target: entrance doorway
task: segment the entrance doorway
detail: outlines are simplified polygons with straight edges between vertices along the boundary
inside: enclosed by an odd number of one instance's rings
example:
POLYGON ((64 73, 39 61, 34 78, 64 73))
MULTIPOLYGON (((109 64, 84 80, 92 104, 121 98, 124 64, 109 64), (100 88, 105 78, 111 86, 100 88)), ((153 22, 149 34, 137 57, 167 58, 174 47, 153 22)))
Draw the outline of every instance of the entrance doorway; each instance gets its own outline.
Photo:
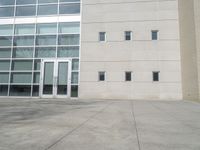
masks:
POLYGON ((51 60, 46 59, 41 62, 41 68, 40 87, 40 96, 43 98, 68 98, 70 97, 71 79, 71 61, 69 60, 63 60, 59 59, 51 60))

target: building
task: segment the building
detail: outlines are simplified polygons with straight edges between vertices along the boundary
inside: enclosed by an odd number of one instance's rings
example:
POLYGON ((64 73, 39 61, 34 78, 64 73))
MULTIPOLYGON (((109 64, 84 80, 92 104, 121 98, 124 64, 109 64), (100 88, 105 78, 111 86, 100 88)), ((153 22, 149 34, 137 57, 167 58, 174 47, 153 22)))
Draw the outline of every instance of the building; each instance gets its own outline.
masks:
POLYGON ((184 99, 195 100, 199 100, 200 98, 200 53, 200 1, 198 0, 179 0, 179 4, 180 18, 180 34, 181 48, 182 68, 182 75, 183 81, 182 79, 183 93, 183 97, 184 99))
POLYGON ((56 97, 54 98, 63 97, 61 98, 76 97, 78 94, 79 59, 80 41, 80 0, 5 0, 0 0, 0 44, 0 94, 1 96, 44 97, 56 97))
POLYGON ((80 86, 79 97, 89 99, 95 98, 108 99, 182 99, 181 78, 180 51, 179 29, 178 10, 178 0, 91 0, 83 0, 82 8, 81 59, 81 65, 80 86), (101 77, 105 75, 105 81, 101 81, 101 77))
POLYGON ((81 0, 0 0, 0 96, 17 97, 65 98, 76 97, 83 99, 182 99, 182 88, 185 84, 182 80, 181 61, 180 44, 178 0, 81 0))

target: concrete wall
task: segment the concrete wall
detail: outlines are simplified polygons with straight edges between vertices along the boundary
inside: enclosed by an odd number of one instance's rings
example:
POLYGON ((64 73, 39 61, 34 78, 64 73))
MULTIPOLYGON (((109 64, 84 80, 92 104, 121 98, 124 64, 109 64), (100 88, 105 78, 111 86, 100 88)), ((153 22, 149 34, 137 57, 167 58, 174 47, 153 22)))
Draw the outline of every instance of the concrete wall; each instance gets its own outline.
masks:
POLYGON ((81 45, 81 63, 80 86, 79 97, 90 99, 94 98, 105 99, 181 99, 182 97, 180 59, 179 23, 178 20, 178 4, 177 0, 94 0, 82 0, 83 4, 82 9, 82 31, 81 36, 82 40, 81 45), (104 30, 107 34, 107 42, 98 42, 98 33, 104 30), (133 81, 129 82, 125 82, 124 71, 133 71, 133 81), (105 82, 98 82, 98 71, 106 71, 107 76, 105 82), (124 41, 124 31, 129 31, 133 31, 133 41, 124 41), (151 30, 159 30, 159 41, 151 41, 151 30), (152 82, 152 71, 160 71, 160 82, 152 82))
POLYGON ((200 1, 198 0, 179 0, 180 31, 181 43, 181 51, 182 73, 183 97, 184 99, 193 100, 197 100, 199 99, 200 87, 199 89, 200 81, 200 1))

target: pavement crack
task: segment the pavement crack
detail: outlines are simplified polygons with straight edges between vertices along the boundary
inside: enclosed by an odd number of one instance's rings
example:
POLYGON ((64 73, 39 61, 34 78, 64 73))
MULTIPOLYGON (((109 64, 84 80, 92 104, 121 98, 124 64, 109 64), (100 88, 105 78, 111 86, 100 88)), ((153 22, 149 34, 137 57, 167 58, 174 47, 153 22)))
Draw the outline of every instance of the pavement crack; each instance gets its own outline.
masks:
POLYGON ((137 136, 138 149, 141 150, 141 146, 139 136, 137 125, 135 114, 134 109, 134 103, 135 102, 131 101, 131 109, 134 125, 135 123, 136 138, 137 136))
POLYGON ((89 121, 94 118, 99 114, 103 112, 106 108, 112 104, 113 102, 110 103, 104 107, 99 111, 91 116, 86 120, 76 127, 70 131, 68 132, 57 140, 52 144, 43 150, 48 150, 55 146, 56 145, 64 139, 70 135, 74 132, 81 128, 82 127, 89 121))

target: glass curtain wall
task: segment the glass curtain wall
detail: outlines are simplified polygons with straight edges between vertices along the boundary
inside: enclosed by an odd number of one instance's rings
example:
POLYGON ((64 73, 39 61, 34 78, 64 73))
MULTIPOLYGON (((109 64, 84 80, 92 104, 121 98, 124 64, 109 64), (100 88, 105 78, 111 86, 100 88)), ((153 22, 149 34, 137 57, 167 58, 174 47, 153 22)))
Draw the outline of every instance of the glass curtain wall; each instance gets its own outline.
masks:
POLYGON ((80 12, 80 0, 0 0, 0 17, 18 17, 37 16, 56 15, 60 15, 67 14, 71 15, 72 14, 79 14, 80 12))
MULTIPOLYGON (((51 59, 60 58, 68 58, 72 59, 72 70, 71 93, 71 97, 77 97, 78 93, 79 61, 80 23, 78 22, 72 22, 70 23, 59 23, 37 24, 27 24, 5 25, 0 25, 0 96, 39 96, 39 92, 40 72, 41 59, 48 58, 53 58, 51 59)), ((19 0, 18 3, 27 3, 32 4, 35 0, 19 0)), ((55 2, 55 0, 39 0, 39 3, 51 3, 55 2)), ((64 2, 68 2, 68 0, 61 0, 64 2)), ((6 0, 3 4, 8 4, 6 0)), ((72 1, 76 3, 76 0, 72 1)))

